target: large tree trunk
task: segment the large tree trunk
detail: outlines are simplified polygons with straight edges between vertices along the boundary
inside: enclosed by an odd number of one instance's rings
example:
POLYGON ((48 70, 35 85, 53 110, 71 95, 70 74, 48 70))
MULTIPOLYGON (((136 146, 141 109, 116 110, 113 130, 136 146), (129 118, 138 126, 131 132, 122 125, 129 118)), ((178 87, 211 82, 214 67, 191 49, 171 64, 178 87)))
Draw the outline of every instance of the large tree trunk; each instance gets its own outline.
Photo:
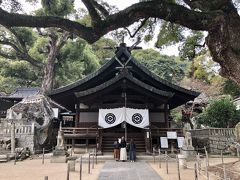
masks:
POLYGON ((55 73, 55 62, 58 51, 57 43, 57 39, 58 39, 57 35, 55 35, 53 31, 51 31, 49 37, 50 38, 49 45, 50 48, 46 63, 43 70, 43 74, 42 87, 41 87, 43 92, 48 92, 52 90, 53 89, 53 85, 55 73))
POLYGON ((232 12, 228 14, 225 14, 225 16, 219 16, 216 20, 218 25, 213 27, 209 32, 209 33, 206 39, 206 42, 208 46, 214 61, 219 63, 221 67, 221 74, 225 77, 231 79, 237 83, 240 84, 240 42, 240 18, 237 12, 232 12))
POLYGON ((50 63, 50 62, 44 66, 43 74, 42 87, 41 87, 43 92, 47 92, 52 90, 53 88, 54 71, 54 63, 50 63))

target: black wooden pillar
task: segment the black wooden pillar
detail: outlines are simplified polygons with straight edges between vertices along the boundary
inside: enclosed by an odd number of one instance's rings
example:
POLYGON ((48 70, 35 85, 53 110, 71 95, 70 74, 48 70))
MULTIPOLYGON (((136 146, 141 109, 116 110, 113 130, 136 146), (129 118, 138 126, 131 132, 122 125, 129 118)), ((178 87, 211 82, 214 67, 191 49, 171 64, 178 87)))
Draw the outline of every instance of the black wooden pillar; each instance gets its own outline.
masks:
POLYGON ((168 104, 164 104, 164 114, 165 124, 166 128, 169 128, 169 109, 168 104))
POLYGON ((75 127, 79 127, 80 114, 80 110, 79 103, 75 104, 75 112, 76 110, 75 119, 75 127))

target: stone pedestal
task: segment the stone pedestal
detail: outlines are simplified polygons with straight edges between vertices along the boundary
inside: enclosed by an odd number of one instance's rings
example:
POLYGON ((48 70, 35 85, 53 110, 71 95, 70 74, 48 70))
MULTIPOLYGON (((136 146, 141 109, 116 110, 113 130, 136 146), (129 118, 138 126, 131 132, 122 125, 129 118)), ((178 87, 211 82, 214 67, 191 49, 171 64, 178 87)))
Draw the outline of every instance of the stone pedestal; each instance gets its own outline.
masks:
POLYGON ((185 155, 181 154, 178 154, 179 164, 180 168, 185 169, 187 168, 187 163, 185 155))
POLYGON ((186 159, 190 160, 196 157, 196 154, 197 156, 195 149, 194 151, 194 147, 185 147, 183 146, 180 151, 181 154, 185 156, 186 159))
POLYGON ((65 148, 60 146, 56 146, 54 152, 53 150, 53 154, 51 158, 51 163, 66 163, 67 161, 66 152, 65 148))
POLYGON ((67 156, 66 158, 67 152, 65 148, 64 141, 64 133, 63 133, 61 124, 60 122, 60 127, 58 132, 57 141, 57 146, 56 146, 54 151, 53 152, 53 156, 51 158, 51 163, 66 163, 67 161, 67 156))
POLYGON ((185 139, 182 147, 180 151, 181 154, 184 155, 187 160, 190 160, 196 157, 196 151, 195 151, 193 146, 192 145, 192 141, 191 134, 190 132, 186 132, 185 135, 185 139))
POLYGON ((68 158, 68 161, 70 169, 69 170, 73 172, 75 171, 76 158, 68 158))

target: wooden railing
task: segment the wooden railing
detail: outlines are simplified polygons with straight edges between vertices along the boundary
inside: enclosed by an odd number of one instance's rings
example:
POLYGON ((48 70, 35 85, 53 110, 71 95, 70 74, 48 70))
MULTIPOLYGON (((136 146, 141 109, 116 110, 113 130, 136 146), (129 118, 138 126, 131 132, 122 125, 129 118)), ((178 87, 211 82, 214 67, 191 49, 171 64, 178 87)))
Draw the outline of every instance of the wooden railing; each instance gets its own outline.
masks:
POLYGON ((86 135, 93 134, 97 134, 98 130, 98 128, 77 128, 66 127, 62 128, 62 129, 65 135, 70 134, 79 134, 86 135))
POLYGON ((99 128, 83 128, 67 127, 63 127, 62 129, 64 133, 65 138, 71 138, 69 139, 76 137, 81 137, 87 139, 91 137, 92 138, 96 138, 96 143, 95 148, 96 146, 97 151, 102 150, 102 142, 101 129, 99 128))

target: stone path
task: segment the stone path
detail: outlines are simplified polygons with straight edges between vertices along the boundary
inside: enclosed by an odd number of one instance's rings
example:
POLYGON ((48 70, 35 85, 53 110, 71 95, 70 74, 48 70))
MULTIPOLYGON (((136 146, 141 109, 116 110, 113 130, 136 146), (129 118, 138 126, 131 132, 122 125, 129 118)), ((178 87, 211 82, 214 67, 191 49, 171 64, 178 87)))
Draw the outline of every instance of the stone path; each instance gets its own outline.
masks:
POLYGON ((121 162, 111 161, 107 161, 104 165, 99 175, 98 180, 162 180, 162 178, 145 162, 121 162))

